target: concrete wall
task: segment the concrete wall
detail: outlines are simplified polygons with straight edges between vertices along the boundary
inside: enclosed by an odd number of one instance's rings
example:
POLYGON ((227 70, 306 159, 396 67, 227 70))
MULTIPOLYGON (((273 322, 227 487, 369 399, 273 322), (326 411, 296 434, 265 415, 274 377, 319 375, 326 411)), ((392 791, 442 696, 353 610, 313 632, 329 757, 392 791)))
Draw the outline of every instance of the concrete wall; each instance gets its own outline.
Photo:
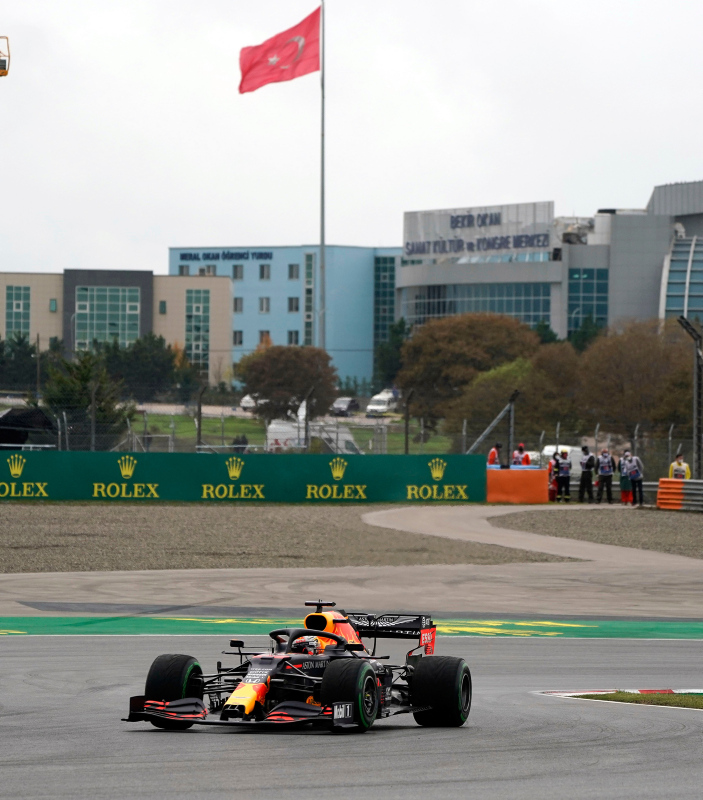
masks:
POLYGON ((63 278, 62 274, 32 273, 0 273, 0 337, 5 338, 6 308, 6 286, 30 286, 30 340, 36 343, 36 337, 39 333, 41 349, 48 349, 50 338, 55 337, 60 339, 62 334, 63 278), (57 312, 49 312, 51 299, 57 300, 57 312))
POLYGON ((647 319, 657 317, 659 312, 659 299, 664 258, 668 252, 673 234, 673 221, 669 216, 613 214, 611 229, 609 291, 609 325, 629 319, 647 319))
POLYGON ((186 303, 186 289, 206 289, 210 290, 209 373, 208 378, 211 385, 228 378, 227 372, 231 366, 232 342, 231 314, 232 304, 232 281, 225 277, 197 277, 155 276, 153 283, 153 331, 155 335, 162 336, 170 344, 176 343, 182 348, 185 343, 186 303), (159 314, 160 301, 166 301, 166 314, 159 314))

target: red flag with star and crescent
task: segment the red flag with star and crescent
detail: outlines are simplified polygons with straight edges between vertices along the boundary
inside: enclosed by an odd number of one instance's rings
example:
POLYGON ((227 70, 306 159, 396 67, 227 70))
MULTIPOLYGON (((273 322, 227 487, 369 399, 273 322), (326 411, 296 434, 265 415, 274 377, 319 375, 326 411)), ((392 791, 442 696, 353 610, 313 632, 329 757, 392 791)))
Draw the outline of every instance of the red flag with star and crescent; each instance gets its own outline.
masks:
POLYGON ((241 81, 239 87, 239 93, 251 92, 269 83, 287 81, 320 70, 320 7, 295 26, 274 36, 258 46, 244 47, 240 53, 241 81))

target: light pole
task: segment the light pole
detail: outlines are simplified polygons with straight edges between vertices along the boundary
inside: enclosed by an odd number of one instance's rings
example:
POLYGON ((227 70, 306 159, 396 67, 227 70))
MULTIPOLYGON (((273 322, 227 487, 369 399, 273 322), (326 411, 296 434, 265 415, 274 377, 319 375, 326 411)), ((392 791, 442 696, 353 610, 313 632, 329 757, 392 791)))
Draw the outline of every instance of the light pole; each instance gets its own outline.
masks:
POLYGON ((703 427, 703 353, 702 349, 703 335, 685 316, 678 316, 678 322, 694 341, 694 375, 693 398, 693 479, 701 480, 701 435, 703 427))

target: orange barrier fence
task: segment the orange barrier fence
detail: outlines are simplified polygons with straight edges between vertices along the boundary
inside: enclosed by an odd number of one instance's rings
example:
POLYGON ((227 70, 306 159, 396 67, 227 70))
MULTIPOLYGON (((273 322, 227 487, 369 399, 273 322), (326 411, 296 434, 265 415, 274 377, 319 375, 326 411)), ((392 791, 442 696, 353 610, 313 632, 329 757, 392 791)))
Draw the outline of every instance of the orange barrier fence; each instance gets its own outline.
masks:
POLYGON ((527 470, 523 469, 511 470, 496 470, 488 469, 487 474, 487 503, 536 504, 547 503, 549 499, 548 492, 548 472, 544 470, 527 470))
POLYGON ((663 478, 659 480, 657 496, 657 507, 670 510, 703 511, 703 481, 694 480, 667 479, 663 478))

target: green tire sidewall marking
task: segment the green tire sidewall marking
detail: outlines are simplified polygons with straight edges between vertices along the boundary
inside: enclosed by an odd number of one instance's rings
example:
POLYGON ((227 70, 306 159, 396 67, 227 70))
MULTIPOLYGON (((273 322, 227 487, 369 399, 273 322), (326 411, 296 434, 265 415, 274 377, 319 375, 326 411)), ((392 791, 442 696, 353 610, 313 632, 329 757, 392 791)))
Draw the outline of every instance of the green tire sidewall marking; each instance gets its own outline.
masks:
POLYGON ((200 667, 199 663, 196 661, 189 667, 183 682, 181 697, 186 699, 186 691, 189 679, 192 673, 196 667, 200 667))

